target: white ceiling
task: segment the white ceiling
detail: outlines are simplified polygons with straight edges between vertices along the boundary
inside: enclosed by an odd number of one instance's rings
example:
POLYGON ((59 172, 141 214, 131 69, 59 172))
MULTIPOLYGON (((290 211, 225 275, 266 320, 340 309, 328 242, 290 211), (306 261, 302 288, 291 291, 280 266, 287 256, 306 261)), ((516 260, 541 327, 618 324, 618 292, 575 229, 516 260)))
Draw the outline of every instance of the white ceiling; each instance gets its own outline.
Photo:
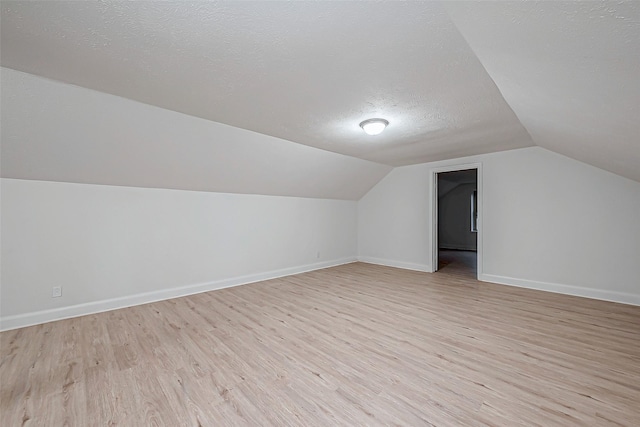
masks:
POLYGON ((1 65, 302 144, 394 166, 426 162, 528 146, 536 144, 640 181, 639 104, 639 3, 564 4, 508 2, 462 4, 432 2, 21 2, 1 1, 1 65), (381 116, 391 121, 388 130, 376 138, 364 135, 357 123, 372 116, 381 116))
POLYGON ((396 3, 338 2, 55 2, 2 2, 2 65, 8 67, 117 95, 307 145, 391 165, 403 165, 533 145, 531 139, 440 4, 425 2, 396 3), (358 126, 362 120, 379 115, 391 121, 387 132, 377 137, 366 136, 358 126))
POLYGON ((554 2, 451 2, 446 6, 454 22, 486 69, 537 145, 630 178, 640 182, 640 2, 579 2, 558 1, 554 2))
POLYGON ((393 168, 388 166, 291 142, 265 135, 67 84, 6 68, 0 68, 0 83, 3 92, 0 97, 2 154, 1 164, 3 177, 49 181, 218 192, 358 200, 393 168))

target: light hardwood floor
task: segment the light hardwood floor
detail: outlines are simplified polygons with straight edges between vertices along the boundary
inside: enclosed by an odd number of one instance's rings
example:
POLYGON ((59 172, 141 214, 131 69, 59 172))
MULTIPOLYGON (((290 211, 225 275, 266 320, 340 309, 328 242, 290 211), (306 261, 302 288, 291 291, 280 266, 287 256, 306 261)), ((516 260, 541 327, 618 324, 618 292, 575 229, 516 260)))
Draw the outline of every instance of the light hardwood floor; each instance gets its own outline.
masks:
POLYGON ((456 426, 492 425, 507 426, 530 425, 640 426, 640 307, 617 304, 478 282, 452 262, 435 275, 357 263, 279 279, 0 333, 0 426, 79 426, 152 426, 298 425, 313 426, 353 425, 456 426))

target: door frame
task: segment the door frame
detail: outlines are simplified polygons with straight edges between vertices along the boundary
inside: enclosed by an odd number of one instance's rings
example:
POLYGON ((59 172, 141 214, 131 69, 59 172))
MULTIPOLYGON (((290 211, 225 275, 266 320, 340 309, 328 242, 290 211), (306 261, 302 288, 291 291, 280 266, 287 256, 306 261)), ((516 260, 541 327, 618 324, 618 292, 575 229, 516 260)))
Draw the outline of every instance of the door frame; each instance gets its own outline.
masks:
POLYGON ((431 207, 430 235, 431 241, 431 256, 432 254, 431 266, 432 272, 438 271, 438 187, 438 173, 475 169, 477 172, 477 208, 478 212, 477 223, 477 276, 478 280, 482 276, 483 268, 483 243, 483 206, 482 163, 477 163, 473 163, 455 164, 432 169, 430 178, 431 194, 432 194, 431 207))

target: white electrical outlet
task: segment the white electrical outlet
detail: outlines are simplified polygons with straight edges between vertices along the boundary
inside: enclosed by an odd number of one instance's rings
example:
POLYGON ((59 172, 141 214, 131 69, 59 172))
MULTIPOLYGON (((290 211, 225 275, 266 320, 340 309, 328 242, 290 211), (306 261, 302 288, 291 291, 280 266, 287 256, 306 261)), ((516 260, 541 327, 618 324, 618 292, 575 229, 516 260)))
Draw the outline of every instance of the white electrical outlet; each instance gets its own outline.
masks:
POLYGON ((316 258, 317 257, 318 260, 320 257, 320 251, 318 251, 317 254, 316 258))
POLYGON ((52 288, 52 298, 61 297, 62 291, 61 287, 60 286, 56 286, 52 288))

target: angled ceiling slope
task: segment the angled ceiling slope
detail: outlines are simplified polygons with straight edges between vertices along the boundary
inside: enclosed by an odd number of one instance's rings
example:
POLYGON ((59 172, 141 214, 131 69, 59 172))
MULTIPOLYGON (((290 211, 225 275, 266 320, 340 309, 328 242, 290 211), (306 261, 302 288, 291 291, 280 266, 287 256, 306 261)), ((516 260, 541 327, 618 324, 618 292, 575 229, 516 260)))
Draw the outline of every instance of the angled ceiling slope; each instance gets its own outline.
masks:
POLYGON ((268 2, 52 2, 2 1, 0 61, 3 66, 322 149, 393 166, 397 166, 538 145, 622 175, 640 181, 640 132, 637 112, 640 101, 640 45, 639 2, 268 2), (384 134, 373 138, 364 135, 357 123, 373 116, 383 116, 392 123, 384 134))
POLYGON ((2 176, 10 178, 79 183, 233 193, 357 200, 390 171, 391 167, 299 144, 122 98, 9 69, 3 67, 0 72, 2 124, 0 135, 2 142, 2 176))
POLYGON ((451 17, 537 145, 640 182, 640 1, 605 2, 450 2, 446 6, 451 17))
POLYGON ((65 2, 2 1, 2 66, 116 95, 306 145, 393 166, 420 163, 534 145, 531 139, 439 2, 65 2), (392 122, 385 133, 374 138, 366 136, 358 126, 362 120, 380 115, 392 122))

